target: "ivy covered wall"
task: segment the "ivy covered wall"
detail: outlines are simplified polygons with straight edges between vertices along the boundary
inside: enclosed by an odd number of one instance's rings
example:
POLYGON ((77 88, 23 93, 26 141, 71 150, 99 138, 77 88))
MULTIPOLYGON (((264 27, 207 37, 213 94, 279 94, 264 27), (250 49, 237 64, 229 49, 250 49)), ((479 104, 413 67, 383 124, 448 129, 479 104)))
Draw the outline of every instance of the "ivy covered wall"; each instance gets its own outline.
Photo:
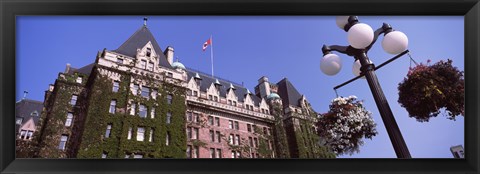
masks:
POLYGON ((104 68, 120 74, 121 78, 118 92, 112 92, 113 80, 103 75, 96 71, 89 96, 87 114, 80 146, 77 154, 77 158, 100 158, 103 154, 107 154, 107 158, 124 158, 127 154, 130 158, 134 154, 141 154, 145 158, 184 158, 186 149, 185 116, 185 89, 169 83, 164 83, 149 77, 127 73, 103 67, 104 68), (155 99, 142 97, 139 90, 135 96, 130 89, 130 83, 134 83, 139 80, 152 89, 156 89, 158 92, 155 99), (147 107, 147 117, 142 119, 139 115, 139 103, 147 107), (142 127, 145 129, 143 141, 137 141, 136 136, 138 127, 142 127), (115 114, 109 113, 110 101, 116 100, 116 110, 115 114), (130 115, 130 110, 132 102, 136 104, 135 110, 135 115, 130 115), (110 136, 106 139, 105 134, 107 129, 107 125, 111 125, 111 129, 110 136), (172 95, 172 104, 167 103, 166 95, 172 95), (170 123, 167 123, 167 112, 171 113, 171 118, 170 123), (153 131, 152 142, 149 141, 149 134, 153 131), (129 130, 131 130, 131 135, 130 139, 127 138, 129 130), (155 110, 153 119, 151 115, 153 107, 155 110), (167 133, 169 136, 169 142, 167 146, 167 133))

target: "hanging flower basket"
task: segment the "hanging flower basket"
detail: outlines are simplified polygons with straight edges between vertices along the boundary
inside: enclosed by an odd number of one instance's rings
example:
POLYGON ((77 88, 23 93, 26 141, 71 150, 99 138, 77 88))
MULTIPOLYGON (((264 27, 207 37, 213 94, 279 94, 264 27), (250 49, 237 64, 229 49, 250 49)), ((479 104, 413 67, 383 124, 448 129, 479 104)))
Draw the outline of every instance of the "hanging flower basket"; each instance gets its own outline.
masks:
POLYGON ((443 61, 443 60, 432 65, 426 65, 420 64, 413 68, 411 68, 405 79, 398 85, 399 95, 398 101, 408 112, 410 117, 416 118, 417 121, 422 122, 428 122, 431 117, 435 117, 444 109, 448 114, 447 118, 453 120, 459 115, 464 115, 464 72, 452 66, 452 60, 443 61))
POLYGON ((370 112, 365 109, 361 101, 357 101, 356 96, 350 96, 348 97, 339 97, 334 99, 330 105, 330 109, 327 113, 320 117, 317 123, 318 130, 318 134, 325 139, 325 144, 333 150, 337 155, 346 154, 352 154, 355 152, 359 152, 359 147, 364 143, 362 139, 363 137, 371 139, 373 136, 377 135, 376 126, 370 112))

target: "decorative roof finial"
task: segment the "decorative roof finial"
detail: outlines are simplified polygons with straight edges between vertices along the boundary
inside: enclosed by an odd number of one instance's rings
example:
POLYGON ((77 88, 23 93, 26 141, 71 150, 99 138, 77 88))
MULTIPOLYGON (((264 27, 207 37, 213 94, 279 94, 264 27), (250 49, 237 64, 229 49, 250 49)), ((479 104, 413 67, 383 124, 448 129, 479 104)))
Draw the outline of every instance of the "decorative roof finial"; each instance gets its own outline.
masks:
POLYGON ((23 100, 25 100, 27 96, 28 92, 28 91, 25 90, 24 93, 23 100))
POLYGON ((148 18, 146 17, 144 17, 144 26, 148 25, 147 24, 147 22, 148 18))

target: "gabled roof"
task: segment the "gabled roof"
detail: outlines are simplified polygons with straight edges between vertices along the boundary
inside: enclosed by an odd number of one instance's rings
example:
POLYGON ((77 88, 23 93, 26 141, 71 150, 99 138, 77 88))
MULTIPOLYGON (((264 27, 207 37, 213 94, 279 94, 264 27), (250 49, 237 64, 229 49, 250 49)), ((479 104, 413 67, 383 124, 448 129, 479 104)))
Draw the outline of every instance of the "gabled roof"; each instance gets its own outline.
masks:
POLYGON ((136 56, 137 50, 138 48, 142 48, 150 41, 152 44, 154 49, 158 56, 160 66, 168 68, 171 68, 171 66, 168 62, 165 55, 164 56, 163 51, 150 31, 146 26, 143 26, 137 30, 133 35, 118 48, 112 51, 118 53, 135 58, 136 56))
POLYGON ((37 124, 40 117, 41 113, 43 109, 43 102, 38 101, 34 100, 26 99, 22 99, 22 100, 18 102, 15 104, 16 110, 15 114, 16 118, 23 118, 22 124, 23 124, 29 120, 31 118, 33 118, 34 123, 37 124), (30 114, 34 112, 37 111, 38 115, 37 116, 33 116, 30 114))
MULTIPOLYGON (((234 92, 237 97, 239 102, 244 102, 247 92, 247 88, 244 87, 222 79, 218 79, 219 83, 221 84, 220 89, 220 96, 222 97, 226 97, 226 95, 229 89, 231 83, 235 88, 234 92)), ((201 79, 200 87, 200 91, 204 92, 208 91, 207 90, 211 85, 213 82, 214 84, 217 79, 218 78, 213 78, 209 75, 189 69, 187 68, 186 72, 187 70, 188 79, 194 78, 197 73, 200 75, 201 79)), ((261 99, 255 95, 251 94, 250 96, 256 106, 258 106, 261 101, 261 99)))
POLYGON ((67 74, 72 74, 76 72, 79 73, 83 74, 90 75, 90 74, 92 70, 95 65, 95 63, 90 63, 92 64, 89 64, 83 67, 76 69, 78 68, 75 68, 71 67, 69 71, 68 70, 67 74))
POLYGON ((284 107, 288 107, 290 105, 296 106, 300 106, 299 104, 299 100, 300 100, 302 96, 289 80, 286 78, 283 79, 277 83, 278 89, 278 93, 280 96, 282 100, 283 104, 284 107))

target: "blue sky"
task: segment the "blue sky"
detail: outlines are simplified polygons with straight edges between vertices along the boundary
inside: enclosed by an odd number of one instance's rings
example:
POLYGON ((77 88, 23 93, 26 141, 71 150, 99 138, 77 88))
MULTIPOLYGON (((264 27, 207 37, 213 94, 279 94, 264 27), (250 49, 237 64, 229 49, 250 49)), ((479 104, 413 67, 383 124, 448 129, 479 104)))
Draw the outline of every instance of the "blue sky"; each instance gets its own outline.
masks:
MULTIPOLYGON (((243 82, 252 92, 260 76, 268 76, 271 82, 277 82, 284 77, 288 78, 301 93, 305 95, 317 112, 323 113, 327 111, 330 102, 335 96, 333 87, 353 78, 352 70, 353 58, 338 53, 343 60, 343 69, 335 76, 327 76, 320 71, 319 64, 323 55, 321 49, 322 45, 348 45, 346 33, 335 25, 335 16, 175 16, 149 16, 148 26, 162 49, 172 45, 175 50, 175 55, 187 67, 199 70, 207 73, 211 73, 210 50, 202 52, 202 45, 211 35, 213 36, 215 75, 240 84, 243 82)), ((23 98, 23 91, 27 89, 29 99, 42 100, 49 84, 53 84, 59 72, 64 71, 68 62, 74 67, 81 67, 93 62, 98 51, 116 49, 143 24, 143 16, 17 16, 16 100, 23 98)), ((376 71, 378 78, 413 158, 453 158, 449 148, 455 145, 464 145, 464 119, 461 115, 456 121, 449 120, 441 114, 425 123, 421 123, 409 117, 405 109, 398 104, 398 84, 406 76, 410 63, 409 59, 406 55, 376 71)), ((374 29, 381 27, 383 22, 391 24, 394 29, 404 32, 408 36, 410 53, 417 62, 426 62, 429 58, 433 63, 441 60, 452 59, 455 66, 464 71, 464 16, 359 16, 360 22, 368 24, 374 29)), ((347 158, 396 158, 395 154, 369 88, 366 80, 360 79, 338 90, 339 95, 345 96, 354 95, 363 100, 366 108, 372 112, 379 134, 371 140, 367 139, 358 154, 341 156, 347 158)), ((382 51, 381 36, 369 53, 370 59, 377 65, 394 56, 382 51)))

